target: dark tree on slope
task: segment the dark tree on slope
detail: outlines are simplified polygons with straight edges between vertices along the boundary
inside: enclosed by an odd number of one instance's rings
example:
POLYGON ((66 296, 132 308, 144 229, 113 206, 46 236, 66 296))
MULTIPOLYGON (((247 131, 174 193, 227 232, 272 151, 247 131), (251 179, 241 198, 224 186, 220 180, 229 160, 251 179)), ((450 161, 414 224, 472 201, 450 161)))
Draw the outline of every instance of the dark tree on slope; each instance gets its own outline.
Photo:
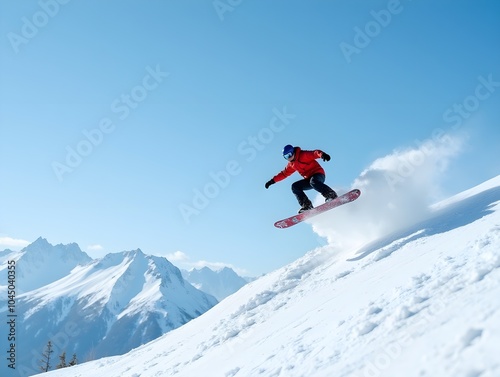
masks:
POLYGON ((49 340, 45 349, 45 350, 42 355, 42 359, 38 362, 40 362, 40 368, 42 372, 47 372, 49 371, 51 367, 50 362, 51 358, 51 354, 54 352, 53 349, 52 342, 49 340))
POLYGON ((72 358, 69 363, 68 366, 72 366, 77 365, 78 361, 77 360, 76 354, 77 353, 73 354, 72 358))
POLYGON ((60 361, 58 365, 56 365, 56 369, 66 368, 68 365, 66 363, 66 352, 63 352, 59 357, 60 361))

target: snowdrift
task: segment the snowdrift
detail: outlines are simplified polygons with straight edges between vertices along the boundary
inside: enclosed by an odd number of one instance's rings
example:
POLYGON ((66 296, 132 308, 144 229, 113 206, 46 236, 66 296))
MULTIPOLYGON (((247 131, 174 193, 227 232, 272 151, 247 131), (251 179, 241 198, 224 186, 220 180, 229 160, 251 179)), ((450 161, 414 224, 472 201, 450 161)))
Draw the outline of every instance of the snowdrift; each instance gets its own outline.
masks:
POLYGON ((155 340, 124 355, 97 360, 74 367, 48 373, 48 377, 77 377, 90 376, 129 377, 170 376, 182 377, 205 376, 238 377, 271 376, 348 376, 352 377, 397 376, 490 376, 500 376, 498 352, 500 335, 500 176, 474 188, 431 207, 397 229, 360 246, 340 249, 334 244, 311 251, 298 260, 247 285, 201 316, 155 340))

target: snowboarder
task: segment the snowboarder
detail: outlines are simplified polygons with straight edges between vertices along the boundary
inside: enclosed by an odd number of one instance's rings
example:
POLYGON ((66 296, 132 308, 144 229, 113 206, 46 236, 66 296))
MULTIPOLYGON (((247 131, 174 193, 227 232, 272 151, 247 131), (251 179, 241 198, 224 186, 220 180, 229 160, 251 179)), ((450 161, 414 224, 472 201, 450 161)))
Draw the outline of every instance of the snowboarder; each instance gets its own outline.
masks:
POLYGON ((293 183, 291 188, 297 199, 300 206, 299 213, 312 209, 313 205, 303 190, 314 189, 322 194, 325 198, 325 202, 331 201, 337 197, 336 192, 324 183, 325 179, 325 171, 315 159, 321 158, 324 161, 329 161, 331 156, 320 150, 309 151, 290 145, 286 145, 283 149, 283 157, 289 161, 286 167, 265 184, 266 190, 273 184, 285 179, 296 171, 305 178, 293 183))

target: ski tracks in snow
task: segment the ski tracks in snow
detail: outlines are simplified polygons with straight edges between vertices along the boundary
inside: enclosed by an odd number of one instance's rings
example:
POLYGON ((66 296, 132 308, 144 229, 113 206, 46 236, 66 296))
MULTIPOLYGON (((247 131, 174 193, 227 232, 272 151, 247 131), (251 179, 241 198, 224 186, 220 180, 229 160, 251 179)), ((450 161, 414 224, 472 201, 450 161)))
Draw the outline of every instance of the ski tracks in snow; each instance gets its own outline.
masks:
MULTIPOLYGON (((228 354, 234 354, 238 352, 240 346, 251 337, 256 335, 253 331, 254 325, 264 323, 271 317, 281 310, 286 310, 287 305, 292 301, 296 301, 301 292, 299 285, 312 275, 321 273, 314 270, 323 267, 326 261, 330 260, 333 256, 329 251, 319 248, 308 253, 302 258, 291 264, 260 279, 260 287, 251 287, 258 292, 250 297, 245 304, 241 305, 231 313, 225 316, 212 327, 212 336, 207 340, 199 344, 196 359, 202 358, 208 352, 217 346, 223 346, 228 354)), ((236 376, 240 371, 241 367, 234 367, 227 371, 226 376, 236 376)), ((260 370, 258 374, 262 374, 264 370, 260 370)), ((243 291, 250 287, 243 287, 243 291)))
MULTIPOLYGON (((436 235, 428 244, 426 237, 412 240, 416 243, 427 243, 425 247, 431 251, 439 250, 441 242, 445 243, 447 252, 439 253, 439 259, 429 259, 427 263, 419 265, 431 267, 409 276, 406 284, 393 288, 391 293, 382 294, 377 301, 371 302, 365 309, 358 323, 353 324, 354 333, 361 337, 371 336, 376 337, 384 333, 394 332, 393 341, 367 356, 367 361, 358 373, 358 376, 391 375, 390 371, 398 358, 405 359, 405 350, 419 348, 427 361, 440 359, 442 370, 440 375, 471 376, 492 376, 476 365, 472 366, 471 360, 480 360, 485 355, 490 355, 494 345, 485 327, 493 327, 500 333, 498 322, 500 310, 497 304, 485 302, 478 304, 483 294, 494 289, 500 292, 500 254, 498 248, 500 241, 500 225, 485 226, 480 219, 475 226, 479 229, 483 226, 483 234, 473 241, 461 244, 459 235, 454 241, 447 235, 436 235), (448 334, 441 337, 437 334, 432 348, 421 343, 424 336, 430 332, 442 333, 444 329, 448 329, 448 334), (455 248, 448 248, 455 241, 455 248), (492 325, 494 317, 497 322, 492 325), (463 300, 455 300, 459 296, 463 300), (462 318, 459 322, 455 317, 462 318)), ((354 270, 355 274, 370 269, 377 268, 377 264, 384 263, 384 259, 391 256, 397 259, 398 254, 405 253, 406 239, 395 241, 374 253, 354 270)), ((436 369, 426 368, 416 364, 415 376, 429 376, 436 375, 436 369)), ((399 262, 392 260, 392 273, 399 262)), ((426 255, 417 255, 414 260, 417 265, 417 258, 426 258, 426 255)), ((496 362, 497 370, 500 374, 500 363, 496 362)), ((405 238, 416 238, 413 234, 405 238)))

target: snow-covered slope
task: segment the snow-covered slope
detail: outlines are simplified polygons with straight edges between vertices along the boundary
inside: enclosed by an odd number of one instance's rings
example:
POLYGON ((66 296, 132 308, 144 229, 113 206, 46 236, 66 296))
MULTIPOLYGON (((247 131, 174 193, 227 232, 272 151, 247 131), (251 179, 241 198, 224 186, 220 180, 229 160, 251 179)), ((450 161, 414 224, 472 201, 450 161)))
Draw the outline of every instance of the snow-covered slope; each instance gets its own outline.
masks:
POLYGON ((245 279, 241 277, 233 270, 231 268, 225 267, 219 270, 215 271, 207 267, 204 267, 200 269, 194 269, 187 271, 186 270, 182 271, 183 277, 197 288, 213 296, 220 301, 237 291, 248 282, 245 279))
POLYGON ((355 253, 342 253, 330 246, 313 250, 300 259, 249 284, 195 320, 125 355, 107 358, 47 374, 51 377, 81 377, 85 376, 128 377, 168 376, 185 377, 203 376, 240 377, 268 376, 363 377, 383 376, 500 377, 498 350, 500 341, 500 192, 500 176, 436 206, 425 219, 364 246, 355 253))

